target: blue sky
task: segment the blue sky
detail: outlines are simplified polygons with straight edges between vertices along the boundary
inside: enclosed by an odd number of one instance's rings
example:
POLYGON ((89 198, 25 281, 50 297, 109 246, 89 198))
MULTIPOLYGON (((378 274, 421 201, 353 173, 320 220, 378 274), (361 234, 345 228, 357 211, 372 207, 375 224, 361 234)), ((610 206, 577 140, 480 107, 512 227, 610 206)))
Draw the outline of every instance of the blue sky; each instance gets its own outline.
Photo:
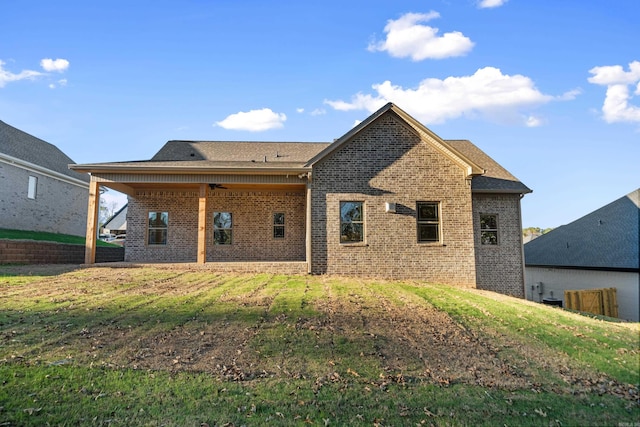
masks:
POLYGON ((167 140, 332 141, 388 101, 394 102, 444 139, 470 139, 535 191, 522 199, 523 226, 555 227, 572 221, 640 187, 640 25, 640 1, 529 0, 337 1, 162 1, 107 1, 3 1, 0 19, 0 120, 58 146, 77 163, 149 159, 167 140))

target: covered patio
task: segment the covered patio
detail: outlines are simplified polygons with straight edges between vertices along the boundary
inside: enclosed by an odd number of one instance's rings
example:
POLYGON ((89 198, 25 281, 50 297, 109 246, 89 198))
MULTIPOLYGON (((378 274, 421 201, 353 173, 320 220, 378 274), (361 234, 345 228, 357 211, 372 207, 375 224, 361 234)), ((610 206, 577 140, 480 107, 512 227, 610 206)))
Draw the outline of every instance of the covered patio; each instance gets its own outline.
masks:
MULTIPOLYGON (((293 270, 299 271, 302 262, 305 272, 311 272, 311 168, 305 165, 306 160, 327 145, 315 143, 240 143, 169 141, 151 161, 74 165, 70 166, 74 171, 91 173, 87 219, 85 264, 94 264, 95 259, 101 186, 128 195, 128 223, 125 262, 179 262, 203 264, 215 263, 221 268, 232 268, 237 271, 241 263, 293 263, 293 270), (163 230, 158 231, 151 223, 150 216, 159 215, 168 218, 163 230), (221 227, 217 221, 222 215, 230 222, 228 229, 221 227), (214 156, 222 159, 214 161, 206 160, 214 156), (275 154, 271 156, 261 154, 267 152, 275 154), (227 235, 230 241, 222 241, 227 235)), ((266 265, 260 265, 260 271, 265 271, 266 265)), ((290 270, 280 264, 279 269, 290 270)))

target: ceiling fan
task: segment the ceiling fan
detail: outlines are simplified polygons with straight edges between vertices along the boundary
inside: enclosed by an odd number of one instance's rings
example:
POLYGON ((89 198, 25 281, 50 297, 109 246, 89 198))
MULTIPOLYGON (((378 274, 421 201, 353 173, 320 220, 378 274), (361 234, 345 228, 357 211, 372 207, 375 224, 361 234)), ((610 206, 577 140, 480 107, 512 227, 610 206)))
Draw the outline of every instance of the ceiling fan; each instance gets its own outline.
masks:
POLYGON ((226 189, 228 188, 220 184, 210 183, 209 186, 211 190, 220 189, 226 189))

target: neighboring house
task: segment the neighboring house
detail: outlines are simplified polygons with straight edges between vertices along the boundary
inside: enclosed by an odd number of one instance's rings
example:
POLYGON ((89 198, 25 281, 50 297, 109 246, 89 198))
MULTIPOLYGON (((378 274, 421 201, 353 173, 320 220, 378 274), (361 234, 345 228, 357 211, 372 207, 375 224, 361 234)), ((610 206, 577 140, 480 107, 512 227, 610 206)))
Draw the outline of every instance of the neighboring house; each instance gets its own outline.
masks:
POLYGON ((527 299, 538 301, 552 296, 564 302, 564 290, 582 290, 604 288, 617 288, 618 316, 623 319, 639 321, 640 257, 640 188, 623 197, 569 224, 557 228, 524 245, 526 270, 527 299))
MULTIPOLYGON (((301 262, 309 273, 371 276, 402 279, 411 278, 484 289, 524 297, 524 284, 520 200, 529 189, 468 140, 444 141, 394 104, 388 104, 332 143, 168 141, 150 161, 74 165, 71 169, 92 174, 90 204, 97 205, 100 184, 128 194, 126 262, 301 262)), ((95 215, 92 208, 89 213, 87 236, 95 236, 95 215)), ((87 246, 87 263, 93 262, 92 245, 87 246)))
POLYGON ((85 236, 86 229, 89 177, 85 174, 70 170, 69 164, 75 163, 55 146, 0 121, 0 228, 49 232, 85 236))
POLYGON ((123 207, 116 212, 102 225, 102 229, 101 233, 116 235, 125 234, 127 226, 127 210, 128 205, 126 203, 123 207))

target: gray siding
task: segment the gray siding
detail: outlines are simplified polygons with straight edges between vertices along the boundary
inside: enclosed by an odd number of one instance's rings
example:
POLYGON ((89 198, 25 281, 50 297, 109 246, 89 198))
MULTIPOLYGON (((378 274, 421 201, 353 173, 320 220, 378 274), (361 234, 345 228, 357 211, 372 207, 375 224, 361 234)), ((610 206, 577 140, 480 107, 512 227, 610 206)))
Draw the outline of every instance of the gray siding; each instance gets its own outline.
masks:
POLYGON ((640 321, 640 273, 634 272, 606 271, 571 269, 544 267, 532 267, 526 266, 526 298, 533 301, 540 302, 545 298, 553 297, 562 300, 564 305, 564 290, 583 290, 607 288, 616 288, 619 318, 636 322, 640 321), (532 287, 541 282, 543 293, 539 294, 532 287))
POLYGON ((88 196, 88 187, 82 187, 45 175, 6 163, 0 161, 0 228, 50 232, 82 236, 86 235, 86 227, 88 196), (27 198, 29 176, 37 176, 37 195, 35 199, 27 198))

